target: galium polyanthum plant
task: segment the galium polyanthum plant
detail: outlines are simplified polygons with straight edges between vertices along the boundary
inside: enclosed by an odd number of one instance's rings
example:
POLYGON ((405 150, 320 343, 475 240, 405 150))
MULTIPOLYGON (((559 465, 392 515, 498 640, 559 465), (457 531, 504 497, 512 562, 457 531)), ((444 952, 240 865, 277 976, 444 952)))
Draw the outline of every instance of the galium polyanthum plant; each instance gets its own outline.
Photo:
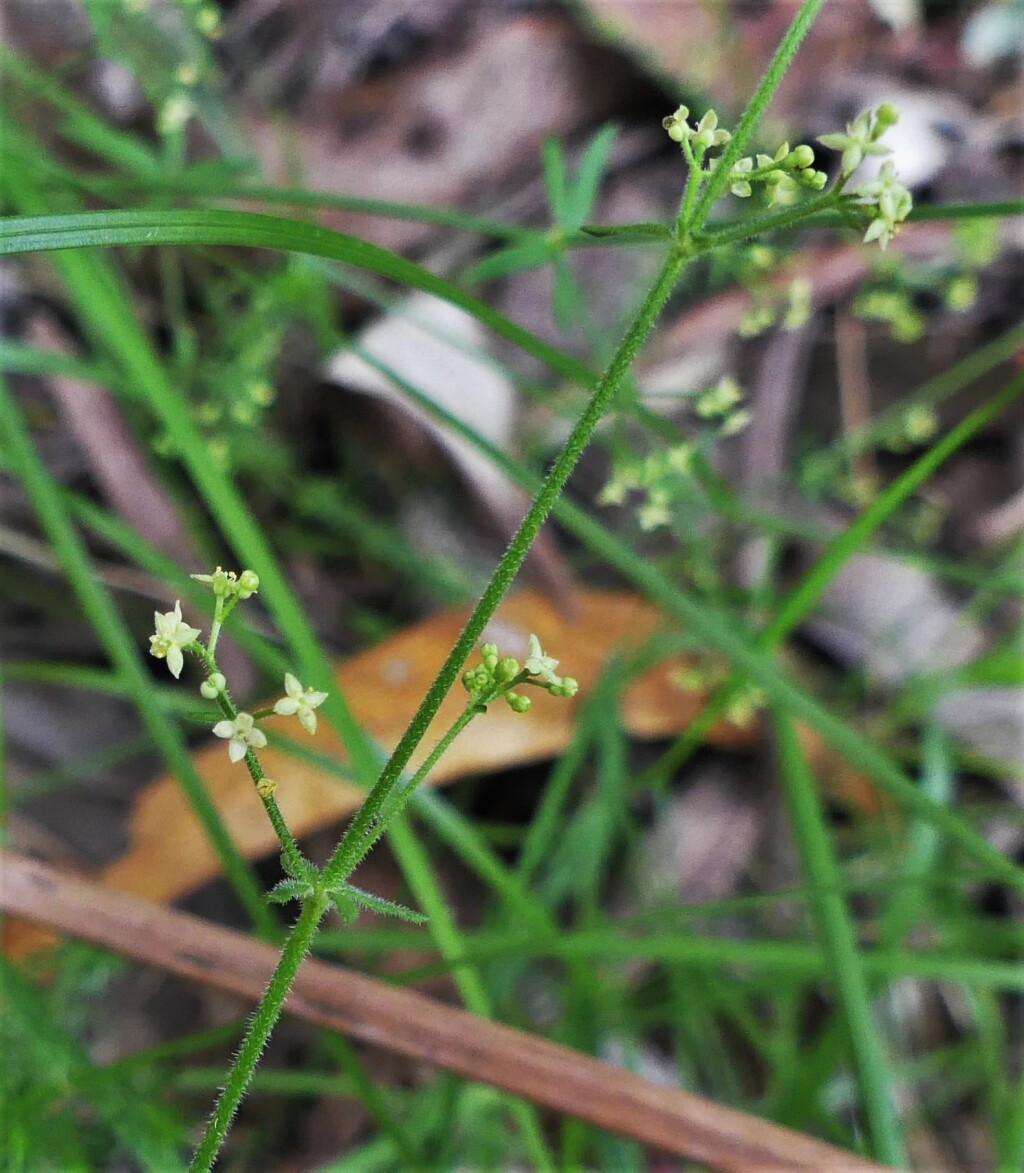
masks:
MULTIPOLYGON (((843 168, 831 191, 810 146, 781 144, 772 154, 743 155, 743 151, 824 0, 804 0, 734 132, 720 127, 717 113, 708 110, 693 127, 682 106, 664 124, 688 162, 689 172, 674 224, 583 228, 589 235, 666 240, 667 247, 662 266, 538 491, 475 608, 407 728, 327 863, 318 869, 303 857, 286 827, 258 760, 264 736, 258 722, 275 711, 295 715, 309 730, 323 694, 293 678, 285 680, 285 694, 272 709, 246 714, 237 711, 215 657, 216 639, 225 616, 255 580, 218 571, 205 577, 218 602, 208 642, 182 618, 179 606, 159 618, 151 649, 178 675, 186 652, 197 655, 206 668, 204 696, 216 702, 220 712, 213 731, 226 740, 232 761, 245 762, 281 842, 286 879, 269 895, 275 901, 298 900, 301 905, 267 989, 254 1013, 192 1161, 193 1170, 212 1168, 298 971, 330 906, 351 920, 361 906, 416 919, 417 914, 352 887, 349 878, 460 731, 494 701, 502 698, 514 711, 525 712, 531 701, 523 690, 529 685, 563 698, 575 694, 576 682, 556 673, 557 663, 533 638, 523 663, 485 643, 480 664, 467 671, 464 666, 564 489, 571 474, 688 263, 701 254, 801 222, 819 212, 836 212, 865 229, 865 238, 885 248, 910 210, 911 198, 887 165, 874 180, 845 192, 860 159, 884 151, 878 140, 896 116, 890 106, 862 116, 825 145, 843 150, 843 168), (405 769, 447 693, 460 677, 469 697, 460 715, 411 776, 405 769), (722 227, 708 226, 712 207, 727 193, 745 199, 757 188, 764 192, 769 214, 722 227)), ((720 432, 744 423, 735 394, 729 387, 714 389, 703 401, 705 423, 720 432)), ((685 466, 690 454, 679 452, 678 463, 685 466)))

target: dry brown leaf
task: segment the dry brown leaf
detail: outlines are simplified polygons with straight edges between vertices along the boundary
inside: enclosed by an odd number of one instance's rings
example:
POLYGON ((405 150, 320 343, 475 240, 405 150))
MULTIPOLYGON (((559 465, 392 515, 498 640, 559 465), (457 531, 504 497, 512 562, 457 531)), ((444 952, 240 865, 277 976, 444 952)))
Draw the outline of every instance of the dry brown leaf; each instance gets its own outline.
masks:
MULTIPOLYGON (((538 591, 523 591, 506 599, 485 634, 511 654, 524 654, 530 632, 562 656, 562 669, 580 680, 580 697, 572 703, 539 694, 528 714, 515 714, 505 705, 495 705, 465 730, 436 766, 427 784, 436 785, 558 756, 571 741, 576 710, 615 650, 637 646, 656 633, 662 618, 656 608, 633 594, 580 589, 567 614, 538 591)), ((444 611, 337 665, 336 680, 355 717, 386 750, 395 746, 469 614, 468 607, 444 611)), ((112 888, 160 902, 172 901, 220 875, 218 860, 185 796, 173 776, 166 774, 144 789, 136 803, 126 853, 99 874, 112 888)), ((365 791, 270 746, 260 754, 266 774, 278 782, 277 797, 287 823, 298 838, 345 818, 360 805, 365 791)), ((193 762, 240 853, 250 860, 271 854, 279 845, 244 767, 229 764, 223 741, 198 750, 193 762)), ((667 737, 685 730, 703 707, 704 695, 683 690, 672 680, 682 658, 672 656, 633 682, 622 698, 621 717, 627 732, 640 738, 667 737)), ((422 759, 462 709, 465 695, 457 688, 447 697, 411 765, 422 759)), ((724 749, 753 745, 760 735, 755 724, 743 729, 721 720, 712 728, 707 741, 724 749)), ((38 942, 35 930, 8 925, 7 953, 20 956, 38 942)), ((839 784, 856 804, 870 809, 874 797, 861 778, 840 776, 839 784)), ((318 753, 346 757, 337 736, 323 724, 314 744, 318 753)), ((828 751, 814 734, 804 733, 805 748, 815 765, 830 763, 828 751)), ((288 718, 271 718, 266 725, 293 731, 288 718)))

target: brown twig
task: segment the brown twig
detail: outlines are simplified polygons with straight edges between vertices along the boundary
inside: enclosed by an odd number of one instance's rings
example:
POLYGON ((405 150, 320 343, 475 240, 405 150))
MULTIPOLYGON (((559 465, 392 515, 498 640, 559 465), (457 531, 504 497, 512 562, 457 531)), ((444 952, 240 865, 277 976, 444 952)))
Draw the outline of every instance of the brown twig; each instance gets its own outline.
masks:
MULTIPOLYGON (((477 1017, 414 992, 396 988, 337 966, 309 959, 301 969, 285 1008, 300 1018, 494 1086, 611 1131, 722 1170, 880 1170, 884 1168, 860 1156, 683 1091, 654 1085, 634 1074, 531 1035, 477 1017)), ((256 1000, 261 994, 278 958, 274 948, 244 935, 59 872, 14 853, 0 851, 0 908, 147 964, 256 1000)))

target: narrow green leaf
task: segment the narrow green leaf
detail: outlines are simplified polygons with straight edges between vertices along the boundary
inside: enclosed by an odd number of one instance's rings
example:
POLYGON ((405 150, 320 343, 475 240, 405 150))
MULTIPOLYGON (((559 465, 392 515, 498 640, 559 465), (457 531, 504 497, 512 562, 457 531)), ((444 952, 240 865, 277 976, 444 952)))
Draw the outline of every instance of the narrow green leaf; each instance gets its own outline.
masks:
POLYGON ((609 239, 616 243, 628 243, 638 241, 672 240, 672 231, 665 225, 654 221, 624 225, 583 224, 579 230, 582 234, 599 239, 609 239))

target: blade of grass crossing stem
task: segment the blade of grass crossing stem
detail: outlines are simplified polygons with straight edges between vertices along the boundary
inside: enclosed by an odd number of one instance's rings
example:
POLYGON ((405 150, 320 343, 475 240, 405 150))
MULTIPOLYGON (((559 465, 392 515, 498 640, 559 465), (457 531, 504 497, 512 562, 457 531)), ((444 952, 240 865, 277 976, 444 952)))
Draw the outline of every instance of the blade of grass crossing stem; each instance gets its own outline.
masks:
MULTIPOLYGON (((556 503, 552 513, 565 527, 682 625, 761 686, 771 701, 801 719, 822 735, 848 762, 867 772, 884 792, 900 805, 939 829, 971 859, 1024 893, 1024 872, 951 811, 929 798, 876 746, 791 682, 757 643, 755 633, 743 631, 733 616, 722 613, 684 592, 653 565, 638 558, 630 546, 611 533, 584 510, 563 498, 556 503)), ((536 491, 539 478, 422 393, 388 366, 375 360, 372 364, 426 412, 463 437, 517 483, 529 491, 536 491)), ((1003 406, 1024 389, 1024 377, 1013 380, 999 399, 1003 406)))
MULTIPOLYGON (((527 926, 544 937, 556 936, 559 931, 558 924, 536 896, 529 891, 518 874, 502 861, 469 820, 460 814, 452 805, 434 791, 422 791, 413 797, 412 806, 416 814, 501 901, 496 918, 497 922, 527 926)), ((586 992, 596 1006, 600 1001, 601 989, 597 978, 585 964, 570 959, 567 968, 573 984, 586 992)), ((506 990, 516 974, 508 974, 503 981, 502 990, 506 990)), ((465 937, 461 945, 465 951, 465 937)), ((490 989, 497 989, 493 981, 490 989)))
MULTIPOLYGON (((461 936, 442 893, 428 856, 404 816, 399 815, 390 822, 389 842, 417 904, 429 918, 429 932, 445 961, 451 961, 464 952, 461 936)), ((521 1130, 530 1158, 539 1169, 554 1171, 554 1166, 543 1137, 543 1131, 534 1107, 514 1097, 508 1097, 508 1107, 521 1130)), ((478 973, 471 967, 453 962, 452 975, 467 1009, 484 1018, 493 1018, 493 1011, 487 991, 478 973)))
POLYGON ((137 645, 99 579, 94 575, 86 549, 62 505, 61 495, 33 447, 19 406, 0 377, 0 433, 9 466, 22 485, 84 611, 132 699, 149 734, 185 792, 212 845, 226 877, 259 931, 272 939, 279 936, 274 918, 263 900, 259 884, 238 851, 194 767, 183 740, 155 698, 150 680, 140 664, 137 645))
POLYGON ((599 382, 492 575, 490 581, 385 766, 362 809, 351 822, 324 871, 325 881, 330 884, 349 871, 386 827, 378 818, 414 751, 522 565, 538 533, 557 502, 572 471, 674 287, 685 261, 682 255, 669 257, 650 289, 607 370, 599 382))
MULTIPOLYGON (((400 1156, 402 1167, 412 1173, 427 1168, 417 1154, 413 1144, 392 1110, 382 1090, 370 1075, 352 1043, 344 1035, 325 1032, 320 1035, 319 1044, 343 1070, 347 1079, 352 1084, 352 1094, 362 1103, 382 1134, 391 1140, 400 1156)), ((219 1081, 211 1090, 216 1090, 221 1085, 219 1081)))
MULTIPOLYGON (((916 819, 907 832, 906 845, 888 906, 880 919, 877 934, 881 950, 898 950, 903 939, 929 902, 930 893, 927 881, 934 868, 941 863, 941 839, 932 826, 916 819)), ((843 1060, 843 1023, 832 1021, 804 1054, 802 1064, 773 1091, 773 1103, 778 1109, 780 1119, 794 1126, 802 1126, 803 1117, 797 1118, 843 1060)), ((938 802, 948 805, 952 794, 952 764, 945 734, 932 718, 924 726, 921 789, 938 802)), ((874 970, 869 970, 874 980, 878 977, 874 970)))
MULTIPOLYGON (((900 864, 897 871, 897 886, 878 925, 878 942, 883 949, 899 947, 926 907, 929 893, 928 878, 936 868, 942 865, 941 840, 933 827, 916 819, 908 830, 900 864)), ((953 796, 954 769, 947 736, 933 715, 929 715, 923 727, 921 785, 922 791, 941 804, 948 806, 953 796)))
MULTIPOLYGON (((30 215, 0 219, 0 255, 124 245, 232 245, 319 256, 362 268, 455 304, 556 372, 587 387, 593 384, 594 372, 582 362, 552 346, 453 283, 395 253, 366 241, 312 224, 254 213, 224 210, 168 210, 116 211, 45 215, 45 206, 38 198, 29 206, 19 198, 19 207, 30 215)), ((16 196, 25 192, 27 181, 22 177, 9 185, 16 196)))
MULTIPOLYGON (((768 650, 776 648, 814 608, 847 561, 866 545, 870 538, 942 464, 1024 392, 1024 375, 1012 381, 990 400, 964 418, 879 494, 848 527, 831 540, 797 586, 784 600, 772 619, 757 636, 757 645, 768 650)), ((744 683, 742 675, 734 674, 712 693, 697 719, 646 773, 641 782, 666 775, 679 768, 703 742, 712 726, 738 694, 744 683)))
POLYGON ((841 875, 813 779, 790 718, 776 713, 780 780, 821 944, 827 958, 841 1012, 845 1018, 861 1102, 877 1158, 892 1166, 905 1167, 906 1159, 885 1056, 873 1016, 866 977, 857 946, 855 928, 844 899, 839 893, 841 875))

